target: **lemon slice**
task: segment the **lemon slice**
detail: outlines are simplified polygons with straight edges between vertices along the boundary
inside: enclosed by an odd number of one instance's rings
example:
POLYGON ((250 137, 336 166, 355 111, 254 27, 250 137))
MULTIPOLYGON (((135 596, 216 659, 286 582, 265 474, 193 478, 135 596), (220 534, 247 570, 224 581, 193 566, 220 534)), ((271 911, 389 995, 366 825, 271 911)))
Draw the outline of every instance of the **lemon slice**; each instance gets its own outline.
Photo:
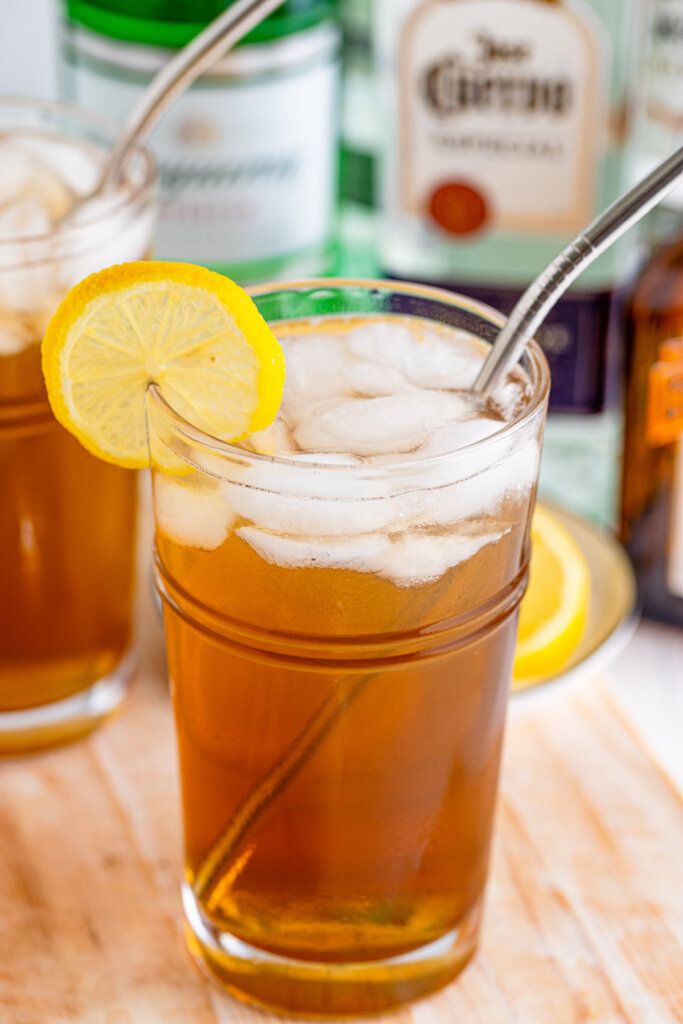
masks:
POLYGON ((43 341, 42 360, 49 399, 56 418, 96 456, 125 467, 138 468, 149 464, 145 415, 145 394, 149 383, 156 382, 170 405, 195 426, 221 440, 236 440, 265 428, 273 421, 281 400, 284 383, 284 357, 279 344, 247 294, 228 278, 194 265, 161 262, 138 262, 115 266, 88 277, 69 292, 50 321, 43 341))
POLYGON ((521 604, 518 637, 514 666, 514 687, 518 689, 530 684, 533 680, 555 674, 565 663, 577 645, 585 626, 588 610, 590 575, 586 560, 581 550, 567 529, 545 508, 537 506, 532 523, 531 536, 532 542, 529 586, 521 604))

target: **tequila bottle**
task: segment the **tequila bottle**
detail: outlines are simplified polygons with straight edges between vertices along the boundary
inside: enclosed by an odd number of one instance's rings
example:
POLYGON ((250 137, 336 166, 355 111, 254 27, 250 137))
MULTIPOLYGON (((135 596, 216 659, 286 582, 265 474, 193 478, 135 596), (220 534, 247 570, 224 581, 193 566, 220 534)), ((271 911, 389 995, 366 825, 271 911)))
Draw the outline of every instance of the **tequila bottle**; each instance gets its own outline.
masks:
MULTIPOLYGON (((382 267, 393 276, 427 280, 457 289, 506 311, 553 256, 626 186, 625 146, 631 99, 629 81, 638 48, 639 4, 626 0, 379 0, 376 32, 380 83, 382 225, 380 251, 382 267)), ((609 523, 615 517, 620 429, 614 298, 628 240, 599 258, 553 312, 538 336, 551 364, 553 384, 541 484, 545 493, 590 516, 609 523)))
MULTIPOLYGON (((177 100, 155 128, 150 144, 159 165, 161 200, 156 252, 159 257, 204 263, 244 283, 275 277, 304 276, 326 272, 334 259, 339 65, 339 33, 332 0, 289 0, 177 100)), ((233 0, 64 0, 61 37, 61 91, 65 98, 119 118, 125 117, 156 70, 233 0)))

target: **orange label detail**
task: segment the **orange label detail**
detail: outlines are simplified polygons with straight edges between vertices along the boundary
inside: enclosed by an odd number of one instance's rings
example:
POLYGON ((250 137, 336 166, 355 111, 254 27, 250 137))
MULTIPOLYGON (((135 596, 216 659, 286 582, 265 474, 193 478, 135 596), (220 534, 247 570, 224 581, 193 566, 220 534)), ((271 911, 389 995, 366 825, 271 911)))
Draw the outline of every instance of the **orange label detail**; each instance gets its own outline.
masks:
POLYGON ((659 361, 653 364, 649 372, 647 405, 646 434, 649 443, 656 447, 673 443, 683 435, 683 339, 672 339, 659 346, 659 361))
POLYGON ((484 198, 476 189, 462 182, 452 182, 441 186, 434 191, 429 202, 429 212, 433 221, 450 234, 459 235, 471 234, 479 230, 486 222, 488 218, 487 205, 484 198))

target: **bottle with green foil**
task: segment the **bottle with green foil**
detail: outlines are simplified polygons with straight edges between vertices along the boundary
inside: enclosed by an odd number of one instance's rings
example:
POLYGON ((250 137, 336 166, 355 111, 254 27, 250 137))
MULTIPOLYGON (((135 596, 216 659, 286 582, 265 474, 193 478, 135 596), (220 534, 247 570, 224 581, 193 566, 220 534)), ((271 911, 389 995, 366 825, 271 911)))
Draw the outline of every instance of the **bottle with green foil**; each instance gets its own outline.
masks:
MULTIPOLYGON (((244 284, 267 279, 324 274, 333 264, 337 183, 337 138, 339 75, 339 36, 333 0, 289 0, 268 18, 174 103, 151 133, 150 145, 159 165, 161 202, 155 256, 209 265, 244 284)), ((162 65, 226 7, 232 0, 62 0, 59 89, 65 99, 123 120, 140 94, 162 65)))

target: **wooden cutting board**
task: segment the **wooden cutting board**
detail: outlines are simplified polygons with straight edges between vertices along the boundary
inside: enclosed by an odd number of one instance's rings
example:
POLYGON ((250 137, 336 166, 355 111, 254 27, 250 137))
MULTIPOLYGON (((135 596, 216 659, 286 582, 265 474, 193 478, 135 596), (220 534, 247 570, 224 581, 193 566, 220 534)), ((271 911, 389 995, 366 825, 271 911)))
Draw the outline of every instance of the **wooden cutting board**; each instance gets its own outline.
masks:
MULTIPOLYGON (((384 1020, 405 1024, 673 1024, 683 1021, 683 801, 671 782, 658 771, 598 681, 581 691, 560 693, 534 716, 511 715, 483 940, 479 954, 458 981, 437 996, 384 1020)), ((202 978, 184 950, 179 897, 180 831, 173 735, 158 623, 151 621, 144 666, 125 714, 84 743, 37 758, 0 765, 0 1023, 15 1024, 258 1024, 274 1018, 239 1005, 202 978)))

